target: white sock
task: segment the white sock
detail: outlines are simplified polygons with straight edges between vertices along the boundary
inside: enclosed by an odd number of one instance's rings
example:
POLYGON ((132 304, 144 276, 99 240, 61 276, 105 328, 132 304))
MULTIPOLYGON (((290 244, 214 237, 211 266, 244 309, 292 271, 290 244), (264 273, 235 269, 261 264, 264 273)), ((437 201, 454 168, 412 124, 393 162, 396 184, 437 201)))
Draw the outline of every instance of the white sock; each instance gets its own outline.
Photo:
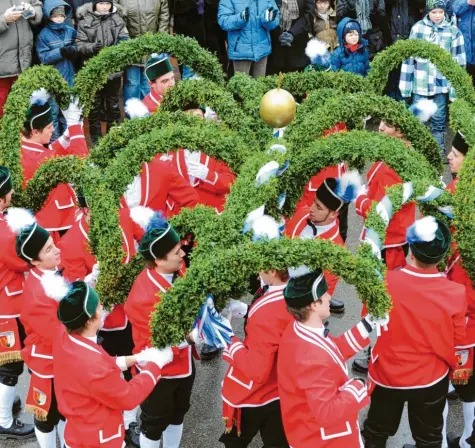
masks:
POLYGON ((447 439, 447 428, 448 408, 448 401, 446 400, 444 409, 443 413, 443 417, 442 442, 442 448, 448 448, 447 439))
POLYGON ((8 386, 0 383, 0 426, 4 428, 9 428, 13 425, 13 420, 12 409, 16 394, 16 386, 8 386))
POLYGON ((129 429, 130 424, 136 422, 137 418, 137 413, 138 407, 135 408, 131 410, 127 410, 123 412, 124 424, 125 431, 129 429))
POLYGON ((169 425, 163 433, 163 448, 179 448, 182 436, 183 430, 183 424, 179 425, 169 425))
POLYGON ((160 448, 160 440, 156 441, 151 440, 146 437, 142 432, 140 435, 140 447, 143 448, 160 448))
POLYGON ((459 444, 461 448, 470 448, 470 445, 465 440, 470 437, 472 433, 473 429, 473 422, 475 418, 475 402, 465 403, 467 402, 462 402, 462 406, 464 422, 464 430, 460 439, 460 443, 459 444))
POLYGON ((56 448, 56 429, 48 433, 44 433, 40 431, 35 427, 35 432, 38 443, 40 447, 41 448, 56 448))
POLYGON ((65 444, 65 442, 64 435, 66 422, 62 420, 61 419, 56 427, 56 428, 60 442, 60 447, 63 448, 65 444))

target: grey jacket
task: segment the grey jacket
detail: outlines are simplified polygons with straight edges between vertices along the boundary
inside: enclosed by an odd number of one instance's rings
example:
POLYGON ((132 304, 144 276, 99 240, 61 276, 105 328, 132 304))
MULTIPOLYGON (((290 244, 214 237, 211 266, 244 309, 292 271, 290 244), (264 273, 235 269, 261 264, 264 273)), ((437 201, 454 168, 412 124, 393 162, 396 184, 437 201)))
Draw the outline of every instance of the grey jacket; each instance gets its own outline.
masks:
POLYGON ((5 11, 11 7, 16 5, 20 5, 21 0, 0 0, 0 78, 10 77, 19 75, 30 66, 32 62, 33 46, 33 33, 30 25, 36 25, 40 24, 43 16, 42 9, 42 3, 38 0, 31 0, 30 4, 34 7, 36 14, 33 18, 26 20, 23 17, 15 23, 6 23, 4 16, 5 11))
POLYGON ((170 20, 168 0, 116 0, 116 4, 119 4, 127 10, 127 28, 131 38, 141 36, 148 32, 152 33, 163 32, 169 33, 170 20))

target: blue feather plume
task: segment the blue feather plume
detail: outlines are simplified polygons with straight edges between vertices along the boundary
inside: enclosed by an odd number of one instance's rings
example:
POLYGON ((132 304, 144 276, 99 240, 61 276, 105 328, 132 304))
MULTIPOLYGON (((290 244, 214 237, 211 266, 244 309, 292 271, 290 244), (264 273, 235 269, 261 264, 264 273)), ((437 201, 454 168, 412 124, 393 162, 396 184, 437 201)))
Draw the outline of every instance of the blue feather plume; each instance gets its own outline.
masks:
POLYGON ((153 215, 148 224, 146 228, 146 232, 147 232, 153 229, 166 229, 169 225, 167 221, 164 216, 162 211, 158 211, 153 214, 153 215))
POLYGON ((340 178, 336 179, 337 181, 337 188, 335 193, 345 202, 349 203, 357 198, 358 192, 361 187, 362 183, 361 178, 358 172, 356 170, 343 174, 340 178))

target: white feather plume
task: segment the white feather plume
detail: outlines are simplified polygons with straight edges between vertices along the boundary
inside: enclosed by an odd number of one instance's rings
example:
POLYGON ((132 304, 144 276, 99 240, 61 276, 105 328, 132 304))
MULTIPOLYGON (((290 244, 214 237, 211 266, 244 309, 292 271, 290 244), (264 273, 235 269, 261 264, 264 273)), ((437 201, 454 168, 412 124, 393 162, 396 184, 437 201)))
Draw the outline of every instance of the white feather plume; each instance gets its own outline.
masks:
POLYGON ((298 267, 292 267, 288 268, 289 276, 291 278, 298 278, 310 273, 311 271, 308 266, 304 265, 302 265, 298 267))
POLYGON ((40 105, 44 105, 48 100, 50 96, 48 92, 47 92, 45 88, 41 88, 31 93, 30 102, 31 105, 35 104, 40 105))
POLYGON ((308 41, 305 51, 306 54, 312 62, 313 61, 318 57, 316 56, 323 56, 328 52, 327 45, 326 43, 318 39, 312 39, 308 41))
POLYGON ((416 221, 413 225, 413 230, 415 235, 420 241, 429 242, 434 240, 438 226, 437 222, 433 216, 427 216, 423 218, 416 221))
POLYGON ((125 111, 128 116, 132 119, 137 118, 142 118, 146 117, 150 115, 150 113, 148 109, 142 101, 137 98, 131 98, 126 101, 125 107, 125 111))
POLYGON ((360 174, 357 170, 353 170, 343 174, 339 180, 339 189, 338 194, 347 202, 354 200, 357 196, 363 184, 360 174))
POLYGON ((71 288, 71 285, 63 276, 59 275, 54 271, 46 271, 41 278, 41 283, 45 292, 47 296, 59 302, 67 295, 71 288))
POLYGON ((145 230, 148 226, 155 212, 154 210, 148 207, 141 206, 137 206, 130 209, 130 216, 133 221, 139 225, 145 230))
POLYGON ((280 237, 279 223, 272 217, 267 215, 263 215, 253 221, 252 225, 253 235, 253 240, 265 239, 263 240, 279 239, 280 237))
POLYGON ((26 209, 22 208, 8 207, 8 213, 6 217, 7 224, 14 233, 20 233, 24 229, 30 226, 36 222, 34 215, 30 211, 26 209))
POLYGON ((437 112, 438 108, 437 104, 433 100, 427 99, 421 99, 415 103, 414 107, 417 112, 414 114, 424 123, 430 120, 433 115, 437 112))

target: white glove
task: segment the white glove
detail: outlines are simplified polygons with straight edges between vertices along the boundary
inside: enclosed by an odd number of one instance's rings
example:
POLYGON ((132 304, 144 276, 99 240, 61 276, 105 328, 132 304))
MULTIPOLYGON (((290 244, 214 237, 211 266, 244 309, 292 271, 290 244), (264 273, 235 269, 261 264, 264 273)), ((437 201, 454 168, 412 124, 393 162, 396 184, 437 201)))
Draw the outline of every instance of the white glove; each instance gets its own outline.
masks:
POLYGON ((358 197, 362 195, 366 195, 368 192, 368 188, 366 184, 362 184, 359 188, 358 190, 356 199, 353 201, 355 202, 358 197))
POLYGON ((135 355, 136 360, 138 364, 142 365, 148 362, 152 362, 161 368, 173 361, 173 353, 171 347, 167 347, 160 350, 156 348, 150 348, 142 350, 141 352, 135 355))
POLYGON ((187 162, 187 169, 188 175, 197 178, 201 180, 205 180, 207 178, 209 170, 208 167, 201 163, 197 162, 189 161, 191 162, 187 162))
POLYGON ((373 330, 376 329, 377 331, 377 336, 380 336, 381 332, 381 328, 382 326, 386 332, 388 329, 388 324, 390 319, 388 313, 386 313, 386 315, 382 318, 377 318, 371 315, 372 314, 367 314, 364 318, 364 319, 368 325, 370 325, 373 330))
POLYGON ((97 262, 97 263, 93 265, 92 272, 86 276, 84 280, 90 287, 95 288, 99 274, 99 262, 97 262))
POLYGON ((79 98, 75 98, 77 99, 72 99, 67 109, 62 111, 63 115, 66 120, 68 127, 73 125, 82 124, 83 120, 82 119, 82 107, 79 107, 79 98))
POLYGON ((233 318, 243 318, 247 313, 248 309, 248 305, 240 300, 230 299, 228 305, 228 309, 231 313, 233 318))

